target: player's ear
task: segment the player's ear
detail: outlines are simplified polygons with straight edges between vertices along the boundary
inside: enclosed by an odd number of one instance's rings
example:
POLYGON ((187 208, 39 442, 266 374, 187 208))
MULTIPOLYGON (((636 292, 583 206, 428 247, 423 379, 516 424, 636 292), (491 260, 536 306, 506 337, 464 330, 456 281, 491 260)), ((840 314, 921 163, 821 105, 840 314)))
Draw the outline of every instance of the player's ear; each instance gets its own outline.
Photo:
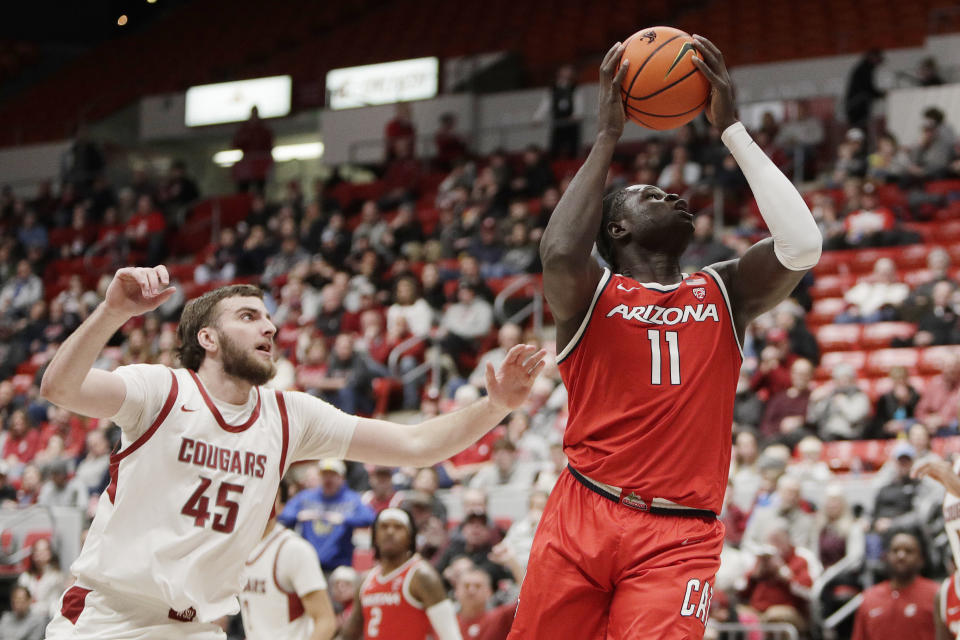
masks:
POLYGON ((609 236, 614 239, 619 239, 627 234, 627 230, 623 224, 619 221, 610 221, 607 226, 607 231, 609 236))
POLYGON ((214 350, 217 346, 217 342, 215 332, 209 327, 204 327, 198 332, 197 337, 199 345, 206 350, 214 350))

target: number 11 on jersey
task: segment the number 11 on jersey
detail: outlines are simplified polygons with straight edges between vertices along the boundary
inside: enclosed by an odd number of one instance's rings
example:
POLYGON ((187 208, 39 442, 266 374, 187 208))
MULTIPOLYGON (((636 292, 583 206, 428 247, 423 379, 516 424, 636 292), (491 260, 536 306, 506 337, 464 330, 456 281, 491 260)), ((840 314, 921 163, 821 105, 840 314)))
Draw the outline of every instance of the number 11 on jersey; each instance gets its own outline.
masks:
MULTIPOLYGON (((662 360, 661 331, 654 329, 648 329, 648 335, 651 345, 651 385, 661 385, 662 360)), ((670 385, 681 385, 678 337, 678 333, 674 331, 664 331, 664 338, 667 344, 670 370, 670 385)))

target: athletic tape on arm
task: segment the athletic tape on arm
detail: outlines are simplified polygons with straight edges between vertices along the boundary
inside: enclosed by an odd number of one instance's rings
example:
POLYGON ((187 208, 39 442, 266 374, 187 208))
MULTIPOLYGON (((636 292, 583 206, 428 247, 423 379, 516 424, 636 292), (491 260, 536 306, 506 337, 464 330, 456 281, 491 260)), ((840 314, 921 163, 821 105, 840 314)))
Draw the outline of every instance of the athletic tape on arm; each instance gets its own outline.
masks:
POLYGON ((741 122, 736 122, 722 133, 721 138, 736 160, 748 182, 756 199, 759 210, 773 237, 775 255, 786 268, 797 271, 810 269, 818 263, 822 249, 822 237, 813 217, 798 191, 784 174, 752 139, 741 122))

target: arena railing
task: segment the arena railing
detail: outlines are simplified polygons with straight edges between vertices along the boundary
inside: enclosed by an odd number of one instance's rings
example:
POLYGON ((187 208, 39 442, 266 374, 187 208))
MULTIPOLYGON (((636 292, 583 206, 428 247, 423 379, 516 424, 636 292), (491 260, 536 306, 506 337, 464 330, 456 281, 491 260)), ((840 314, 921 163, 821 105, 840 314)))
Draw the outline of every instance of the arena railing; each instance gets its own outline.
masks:
POLYGON ((410 383, 429 373, 429 382, 432 391, 439 391, 441 378, 440 371, 442 362, 438 348, 428 347, 424 357, 424 361, 408 371, 402 372, 400 368, 400 361, 404 354, 410 350, 424 343, 429 344, 429 336, 411 336, 397 345, 389 354, 387 364, 391 374, 403 384, 410 383))
POLYGON ((544 304, 542 287, 533 275, 522 275, 516 277, 513 281, 504 287, 494 300, 494 313, 501 324, 511 323, 521 325, 528 317, 533 316, 533 328, 537 336, 542 335, 544 316, 544 304), (515 294, 530 285, 532 296, 531 301, 511 315, 507 313, 505 306, 508 300, 515 294))

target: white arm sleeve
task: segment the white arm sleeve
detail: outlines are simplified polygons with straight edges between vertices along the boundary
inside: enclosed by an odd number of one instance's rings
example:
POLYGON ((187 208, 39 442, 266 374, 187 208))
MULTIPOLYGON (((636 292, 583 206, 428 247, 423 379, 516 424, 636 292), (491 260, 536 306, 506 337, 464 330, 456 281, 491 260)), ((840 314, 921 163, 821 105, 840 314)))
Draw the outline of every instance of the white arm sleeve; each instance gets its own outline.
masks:
POLYGON ((798 271, 808 270, 817 264, 822 251, 822 237, 809 209, 799 193, 789 180, 752 139, 741 122, 736 122, 723 132, 721 138, 736 160, 748 182, 756 199, 759 210, 773 237, 775 254, 780 262, 788 269, 798 271))
POLYGON ((437 636, 438 640, 462 640, 462 639, 453 604, 450 599, 446 599, 426 609, 426 613, 437 636))

